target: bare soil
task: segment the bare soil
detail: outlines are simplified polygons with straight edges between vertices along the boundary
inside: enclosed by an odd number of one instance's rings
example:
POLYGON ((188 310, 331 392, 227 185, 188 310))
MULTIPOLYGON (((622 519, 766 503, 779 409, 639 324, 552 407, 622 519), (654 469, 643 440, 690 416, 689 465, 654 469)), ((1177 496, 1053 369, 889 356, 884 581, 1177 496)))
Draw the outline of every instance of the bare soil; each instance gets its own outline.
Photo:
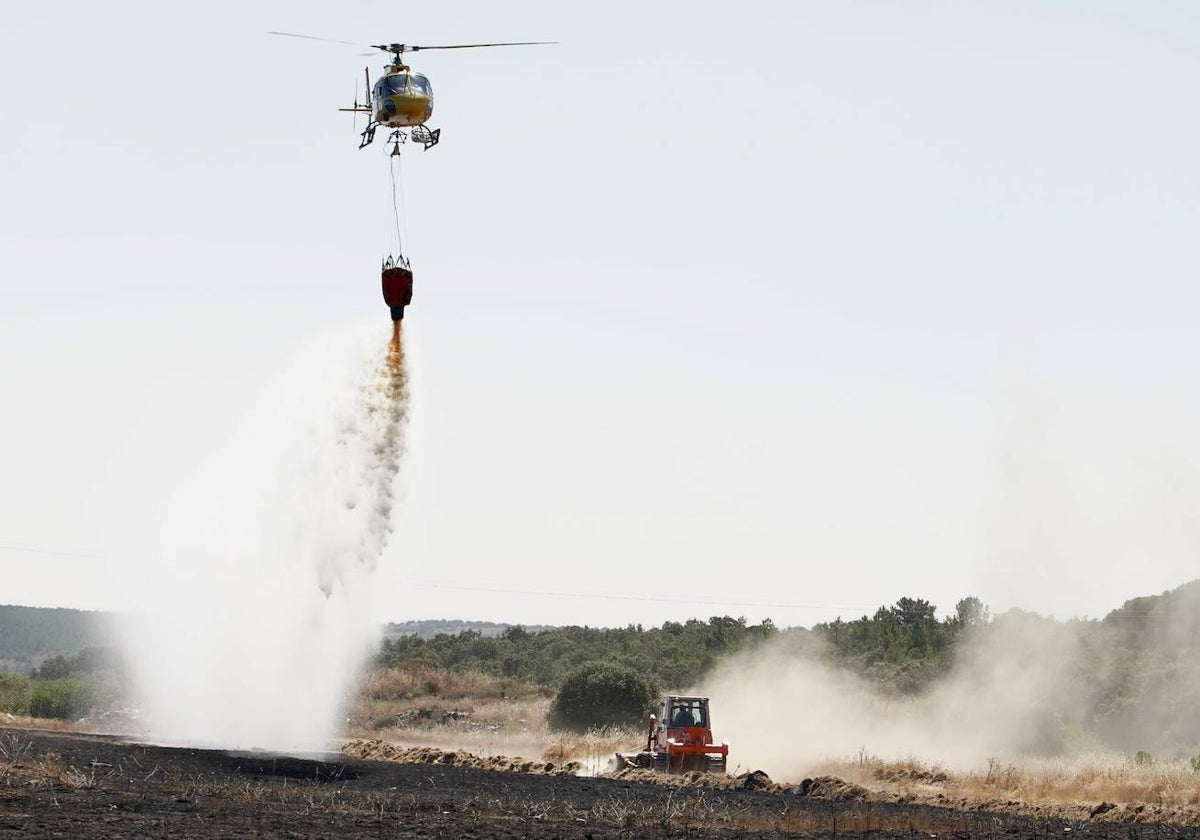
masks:
POLYGON ((847 838, 1087 838, 1091 840, 1155 840, 1195 836, 1195 828, 1157 824, 1064 819, 845 798, 851 789, 826 780, 806 788, 770 785, 752 774, 727 787, 661 785, 634 777, 582 778, 536 763, 527 768, 505 761, 498 770, 443 758, 447 753, 395 753, 390 760, 368 760, 345 755, 299 756, 145 745, 109 736, 0 728, 0 838, 335 838, 521 838, 579 840, 630 838, 832 837, 847 838))

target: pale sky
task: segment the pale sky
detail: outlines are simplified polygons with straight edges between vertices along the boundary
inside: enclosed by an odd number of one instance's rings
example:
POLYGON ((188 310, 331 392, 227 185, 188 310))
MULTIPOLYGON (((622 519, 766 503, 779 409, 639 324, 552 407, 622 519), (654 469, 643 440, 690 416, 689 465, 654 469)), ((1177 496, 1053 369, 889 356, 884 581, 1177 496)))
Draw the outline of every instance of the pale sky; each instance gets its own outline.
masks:
POLYGON ((1125 599, 1200 578, 1200 429, 1198 306, 1200 8, 1194 2, 934 2, 562 3, 68 2, 6 5, 0 37, 0 284, 0 603, 110 608, 119 558, 156 529, 159 505, 212 457, 288 361, 348 324, 389 331, 377 274, 392 218, 384 144, 359 152, 346 107, 366 61, 354 48, 264 35, 277 29, 366 43, 560 40, 559 46, 416 53, 410 62, 433 79, 442 145, 403 156, 415 297, 406 322, 414 364, 414 417, 402 506, 376 591, 380 620, 445 617, 537 623, 642 624, 727 613, 792 625, 861 614, 905 595, 932 599, 945 612, 962 596, 1059 615, 1101 615, 1125 599))

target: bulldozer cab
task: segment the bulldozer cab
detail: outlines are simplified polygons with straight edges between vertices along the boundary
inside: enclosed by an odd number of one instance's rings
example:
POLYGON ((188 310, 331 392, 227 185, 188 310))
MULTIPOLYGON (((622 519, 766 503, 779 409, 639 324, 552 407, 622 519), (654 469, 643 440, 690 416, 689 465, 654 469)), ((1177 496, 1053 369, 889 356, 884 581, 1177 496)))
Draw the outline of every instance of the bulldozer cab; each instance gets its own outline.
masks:
POLYGON ((709 730, 708 699, 701 697, 685 697, 671 696, 664 699, 662 720, 668 728, 684 728, 701 727, 709 730))

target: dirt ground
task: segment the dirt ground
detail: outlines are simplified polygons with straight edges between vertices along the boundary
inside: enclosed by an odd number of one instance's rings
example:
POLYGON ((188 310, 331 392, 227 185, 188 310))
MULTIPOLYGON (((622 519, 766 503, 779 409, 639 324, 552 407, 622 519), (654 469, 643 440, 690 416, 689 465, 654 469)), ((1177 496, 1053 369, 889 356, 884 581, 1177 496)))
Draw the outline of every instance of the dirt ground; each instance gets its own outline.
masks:
POLYGON ((436 751, 371 761, 339 754, 305 757, 144 745, 106 736, 0 728, 0 838, 393 838, 521 838, 585 840, 652 837, 704 839, 810 837, 871 838, 1072 838, 1138 840, 1197 837, 1197 828, 1146 823, 1076 820, 840 798, 846 791, 828 783, 769 789, 752 775, 729 789, 662 785, 636 778, 592 778, 575 776, 544 764, 493 769, 447 759, 436 751))

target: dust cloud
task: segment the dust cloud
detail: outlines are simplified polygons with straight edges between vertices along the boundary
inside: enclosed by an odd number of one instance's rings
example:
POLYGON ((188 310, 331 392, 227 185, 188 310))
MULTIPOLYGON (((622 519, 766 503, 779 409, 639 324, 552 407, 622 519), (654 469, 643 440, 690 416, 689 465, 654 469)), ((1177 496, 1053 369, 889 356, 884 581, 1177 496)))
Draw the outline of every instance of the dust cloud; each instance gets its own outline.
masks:
POLYGON ((864 754, 888 760, 918 759, 958 770, 979 770, 996 761, 1114 755, 1124 760, 1142 750, 1167 760, 1200 756, 1200 595, 1200 580, 1155 597, 1119 601, 1198 576, 1195 550, 1200 534, 1194 502, 1200 490, 1191 401, 1141 381, 1132 395, 1115 395, 1095 379, 1092 358, 1057 360, 1073 377, 1018 372, 998 414, 995 468, 978 503, 980 521, 978 586, 993 599, 1046 611, 1090 606, 1105 619, 1058 621, 1014 608, 961 637, 950 666, 934 679, 919 675, 916 696, 890 695, 822 647, 818 634, 784 632, 769 647, 725 661, 697 690, 712 695, 716 736, 731 741, 731 762, 786 778, 817 770, 825 760, 842 761, 864 754))
POLYGON ((131 662, 147 734, 159 741, 270 749, 324 749, 337 730, 348 691, 379 638, 371 607, 372 576, 391 532, 410 400, 404 353, 398 331, 386 349, 377 335, 358 332, 322 337, 298 355, 292 368, 260 401, 222 451, 215 454, 194 479, 172 496, 156 552, 137 561, 122 582, 137 595, 141 607, 125 633, 124 646, 131 662))
POLYGON ((1157 758, 1182 760, 1200 752, 1200 722, 1193 712, 1200 700, 1200 668, 1193 655, 1200 641, 1200 580, 1155 599, 1134 599, 1102 621, 1059 622, 1016 609, 968 632, 949 671, 915 696, 887 695, 862 676, 833 664, 816 634, 786 632, 764 648, 727 659, 696 691, 712 696, 715 735, 731 742, 731 766, 764 770, 776 779, 796 779, 819 770, 823 763, 869 756, 891 761, 916 760, 954 770, 982 770, 992 761, 1014 762, 1047 757, 1068 758, 1110 753, 1126 757, 1145 749, 1157 758))

